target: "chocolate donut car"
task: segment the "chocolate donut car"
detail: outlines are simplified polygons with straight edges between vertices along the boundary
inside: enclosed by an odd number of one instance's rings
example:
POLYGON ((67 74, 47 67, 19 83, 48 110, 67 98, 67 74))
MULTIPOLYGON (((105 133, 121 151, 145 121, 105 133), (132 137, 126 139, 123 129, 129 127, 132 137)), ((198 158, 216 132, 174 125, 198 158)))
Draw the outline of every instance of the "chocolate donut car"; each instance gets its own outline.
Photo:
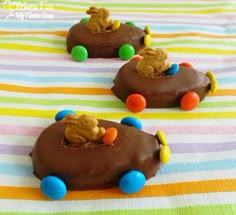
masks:
POLYGON ((142 125, 138 119, 131 117, 126 117, 119 123, 98 119, 97 121, 99 129, 103 128, 107 131, 101 139, 93 141, 89 141, 83 144, 73 145, 65 136, 66 127, 63 122, 70 123, 74 119, 79 119, 79 117, 72 116, 73 112, 67 110, 59 112, 56 116, 56 122, 52 124, 43 131, 38 138, 31 153, 35 177, 36 176, 41 179, 41 190, 45 196, 51 199, 62 199, 66 194, 67 190, 82 190, 107 188, 119 186, 121 192, 129 194, 138 192, 144 185, 146 180, 154 176, 163 163, 167 163, 170 158, 170 150, 163 132, 159 130, 155 136, 141 131, 142 125), (117 131, 115 135, 111 134, 111 128, 117 131))
POLYGON ((88 58, 111 58, 120 57, 121 59, 128 60, 134 56, 138 51, 151 44, 151 32, 150 27, 146 26, 144 30, 141 29, 135 26, 134 22, 127 22, 123 24, 118 20, 113 21, 109 19, 109 11, 104 8, 99 8, 91 7, 86 11, 92 17, 80 19, 80 22, 71 27, 68 33, 67 38, 67 50, 72 56, 74 60, 80 62, 84 61, 88 58))
MULTIPOLYGON (((133 60, 132 60, 121 67, 114 80, 114 86, 111 88, 115 95, 124 102, 129 110, 133 112, 141 112, 145 107, 150 108, 163 108, 179 106, 184 110, 192 110, 198 105, 201 100, 203 100, 209 91, 215 93, 217 89, 217 82, 214 74, 210 71, 203 73, 196 70, 188 63, 174 64, 170 64, 169 69, 162 71, 154 76, 155 70, 149 64, 144 70, 144 74, 148 72, 146 76, 137 72, 139 62, 145 58, 137 57, 133 60), (153 72, 151 77, 151 72, 153 72)), ((147 51, 151 51, 149 47, 147 51)))

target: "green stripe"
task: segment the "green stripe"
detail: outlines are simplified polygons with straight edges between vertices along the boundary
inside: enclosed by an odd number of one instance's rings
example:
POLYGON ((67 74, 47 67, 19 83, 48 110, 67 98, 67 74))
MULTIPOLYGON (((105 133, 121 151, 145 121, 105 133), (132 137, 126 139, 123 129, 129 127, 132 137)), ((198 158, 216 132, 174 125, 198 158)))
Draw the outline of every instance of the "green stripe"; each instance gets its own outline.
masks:
POLYGON ((52 106, 55 105, 76 105, 83 106, 98 107, 102 108, 106 107, 115 108, 123 108, 126 106, 120 101, 108 101, 102 100, 104 101, 98 100, 93 100, 73 99, 47 99, 29 98, 9 97, 0 97, 1 104, 2 103, 21 104, 40 105, 52 106))
POLYGON ((200 215, 198 214, 204 215, 208 214, 221 215, 225 214, 232 215, 236 213, 236 204, 221 204, 217 205, 207 205, 191 206, 174 208, 152 209, 139 209, 121 210, 99 211, 77 211, 55 212, 44 212, 46 213, 38 212, 40 213, 34 212, 0 212, 0 215, 40 215, 44 214, 57 215, 156 215, 160 214, 169 215, 200 215))
POLYGON ((3 36, 1 36, 0 38, 0 42, 1 40, 14 41, 18 40, 23 41, 25 41, 38 42, 50 44, 57 45, 61 45, 65 46, 66 43, 64 39, 62 40, 44 38, 40 37, 30 36, 19 36, 15 37, 17 36, 12 37, 8 36, 9 37, 3 36))
MULTIPOLYGON (((200 8, 204 8, 204 9, 208 8, 212 8, 219 7, 223 8, 227 7, 231 8, 235 5, 232 1, 230 4, 224 3, 216 3, 210 4, 204 3, 198 4, 194 3, 194 2, 190 4, 185 2, 181 4, 182 3, 173 3, 169 4, 161 3, 138 3, 137 1, 134 3, 105 3, 97 1, 96 2, 94 1, 93 5, 94 5, 98 7, 116 8, 114 7, 127 8, 141 8, 141 9, 149 7, 154 8, 181 8, 179 9, 186 8, 195 8, 193 9, 200 8)), ((91 6, 91 2, 81 2, 69 1, 61 0, 63 1, 57 0, 50 2, 45 1, 45 5, 49 4, 54 6, 62 4, 65 5, 78 6, 89 7, 91 6)), ((27 1, 23 0, 14 0, 14 2, 21 2, 23 3, 27 1)), ((32 1, 31 4, 37 4, 36 2, 32 1)))
MULTIPOLYGON (((38 105, 43 105, 48 106, 59 105, 63 104, 64 105, 73 105, 86 106, 104 108, 108 108, 106 107, 113 108, 124 108, 125 104, 119 100, 110 101, 102 100, 96 100, 76 99, 48 99, 30 98, 10 97, 8 97, 0 96, 0 99, 1 103, 19 104, 38 105)), ((198 108, 217 108, 236 107, 236 101, 208 101, 203 101, 199 104, 198 108)))

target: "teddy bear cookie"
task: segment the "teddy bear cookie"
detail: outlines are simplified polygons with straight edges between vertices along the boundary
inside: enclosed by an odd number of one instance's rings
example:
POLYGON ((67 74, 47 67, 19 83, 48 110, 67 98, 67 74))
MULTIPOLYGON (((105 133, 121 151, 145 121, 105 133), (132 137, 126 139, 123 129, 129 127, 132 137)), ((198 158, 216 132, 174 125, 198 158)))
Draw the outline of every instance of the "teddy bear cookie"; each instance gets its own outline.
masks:
POLYGON ((71 111, 65 110, 60 112, 55 116, 56 121, 42 131, 37 140, 30 155, 33 163, 34 175, 41 180, 40 185, 41 191, 47 198, 55 200, 63 198, 66 194, 68 190, 84 190, 109 188, 118 186, 123 193, 130 194, 140 191, 144 185, 146 180, 154 176, 161 166, 170 161, 170 150, 165 136, 163 132, 159 130, 153 135, 146 133, 142 130, 142 123, 137 119, 133 117, 126 117, 122 119, 120 123, 106 120, 98 119, 91 115, 83 114, 79 116, 71 111))
POLYGON ((87 17, 80 20, 80 22, 71 27, 68 33, 66 42, 67 46, 67 50, 72 56, 74 60, 80 62, 84 61, 88 58, 114 58, 119 57, 124 60, 128 60, 134 56, 137 52, 145 47, 150 46, 151 42, 151 30, 149 26, 145 26, 144 30, 139 28, 135 26, 135 23, 131 22, 122 23, 118 20, 112 20, 110 17, 110 13, 108 9, 104 8, 99 8, 92 6, 85 12, 91 17, 87 17))
POLYGON ((121 67, 114 80, 114 84, 112 90, 116 96, 124 102, 129 110, 133 112, 139 112, 146 108, 163 108, 179 106, 186 111, 194 109, 198 105, 201 100, 203 100, 209 91, 215 93, 217 89, 217 82, 215 76, 211 71, 207 71, 206 73, 200 72, 194 69, 191 64, 185 62, 178 64, 171 64, 168 59, 168 54, 165 49, 155 48, 145 48, 139 52, 140 56, 137 56, 121 67))

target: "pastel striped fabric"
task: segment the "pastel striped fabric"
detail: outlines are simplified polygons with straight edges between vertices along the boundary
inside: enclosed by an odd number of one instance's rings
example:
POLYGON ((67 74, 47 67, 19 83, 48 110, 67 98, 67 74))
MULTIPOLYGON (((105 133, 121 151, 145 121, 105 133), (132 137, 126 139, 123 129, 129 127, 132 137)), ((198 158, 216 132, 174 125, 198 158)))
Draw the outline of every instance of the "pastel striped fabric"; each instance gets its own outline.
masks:
POLYGON ((71 215, 80 214, 105 215, 182 214, 236 214, 236 2, 231 0, 217 0, 173 1, 151 0, 142 1, 136 0, 56 0, 50 1, 0 0, 0 215, 51 214, 71 215), (122 195, 117 188, 91 191, 69 191, 65 199, 58 201, 50 201, 44 198, 39 189, 39 180, 33 175, 31 161, 29 154, 40 132, 52 122, 56 112, 63 109, 71 109, 79 113, 92 113, 97 117, 119 122, 124 116, 135 116, 143 122, 144 131, 154 134, 158 128, 166 133, 172 153, 171 162, 163 167, 156 176, 147 181, 142 191, 133 195, 122 195), (138 114, 128 112, 124 104, 115 97, 110 89, 117 71, 126 62, 118 59, 90 59, 82 63, 74 62, 66 51, 65 41, 68 29, 86 15, 85 11, 91 5, 110 8, 113 19, 118 19, 123 22, 133 21, 141 28, 148 24, 152 27, 153 47, 167 48, 170 53, 170 60, 177 63, 190 62, 199 70, 203 72, 210 70, 214 72, 219 83, 219 91, 215 94, 209 94, 196 110, 184 112, 178 108, 148 109, 138 114))

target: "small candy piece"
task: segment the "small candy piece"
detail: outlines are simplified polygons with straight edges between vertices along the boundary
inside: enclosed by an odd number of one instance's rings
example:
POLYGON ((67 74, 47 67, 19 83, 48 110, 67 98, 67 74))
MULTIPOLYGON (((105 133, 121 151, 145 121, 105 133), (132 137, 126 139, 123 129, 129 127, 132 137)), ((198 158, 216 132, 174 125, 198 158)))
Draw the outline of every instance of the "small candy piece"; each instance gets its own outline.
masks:
POLYGON ((150 26, 146 25, 144 30, 146 34, 151 34, 152 33, 151 30, 150 26))
POLYGON ((197 93, 193 92, 189 92, 185 94, 181 99, 180 103, 181 109, 185 110, 186 111, 192 110, 193 109, 198 106, 198 105, 200 101, 200 99, 197 93))
POLYGON ((207 71, 206 74, 209 78, 211 83, 211 89, 210 89, 212 93, 215 93, 218 89, 218 83, 213 72, 211 71, 207 71))
POLYGON ((170 159, 171 152, 169 146, 165 145, 161 148, 160 153, 160 159, 162 163, 168 163, 170 159))
POLYGON ((102 142, 105 144, 111 144, 117 137, 118 132, 116 128, 112 127, 109 128, 108 129, 107 127, 106 132, 102 138, 102 142))
POLYGON ((122 124, 134 127, 140 130, 142 129, 142 125, 141 121, 134 117, 126 117, 121 120, 121 124, 122 124))
POLYGON ((77 46, 73 47, 73 48, 71 52, 71 54, 74 60, 78 62, 82 62, 86 60, 88 57, 88 52, 86 48, 82 46, 77 46))
POLYGON ((130 59, 130 63, 131 62, 139 61, 143 59, 143 57, 139 55, 138 55, 134 56, 134 57, 130 59))
POLYGON ((77 113, 72 110, 61 110, 63 111, 59 111, 55 116, 55 121, 57 121, 61 120, 68 114, 75 114, 77 113))
POLYGON ((166 136, 163 131, 159 130, 158 130, 156 134, 156 135, 159 140, 161 145, 162 144, 163 146, 167 145, 167 140, 166 136))
POLYGON ((149 45, 150 47, 152 42, 151 35, 150 34, 146 34, 144 38, 144 42, 145 46, 149 47, 149 45))
POLYGON ((134 22, 128 21, 124 24, 131 26, 136 26, 136 24, 134 22))
POLYGON ((145 184, 146 179, 144 174, 141 172, 137 170, 132 170, 124 174, 121 178, 119 182, 119 187, 122 192, 128 194, 132 194, 137 192, 141 190, 145 184))
POLYGON ((170 69, 169 67, 169 69, 165 71, 167 75, 175 75, 179 70, 179 65, 177 64, 172 64, 170 69))
POLYGON ((112 31, 115 31, 119 29, 120 28, 120 24, 121 24, 119 20, 115 20, 112 26, 112 31))
POLYGON ((189 68, 193 68, 192 64, 191 64, 187 62, 183 62, 179 64, 179 66, 188 67, 189 68))
POLYGON ((122 45, 119 49, 119 57, 124 60, 128 60, 132 58, 134 56, 135 52, 135 50, 133 46, 129 44, 124 44, 126 45, 122 45))
POLYGON ((82 18, 80 21, 80 23, 85 23, 89 21, 89 17, 84 17, 86 18, 82 18))
POLYGON ((59 178, 55 176, 47 176, 43 178, 40 185, 41 192, 48 198, 53 200, 57 200, 62 198, 66 195, 67 189, 65 183, 59 178))
POLYGON ((128 96, 126 100, 126 106, 130 111, 135 113, 140 112, 144 110, 146 106, 146 100, 142 95, 138 94, 132 94, 128 96))

